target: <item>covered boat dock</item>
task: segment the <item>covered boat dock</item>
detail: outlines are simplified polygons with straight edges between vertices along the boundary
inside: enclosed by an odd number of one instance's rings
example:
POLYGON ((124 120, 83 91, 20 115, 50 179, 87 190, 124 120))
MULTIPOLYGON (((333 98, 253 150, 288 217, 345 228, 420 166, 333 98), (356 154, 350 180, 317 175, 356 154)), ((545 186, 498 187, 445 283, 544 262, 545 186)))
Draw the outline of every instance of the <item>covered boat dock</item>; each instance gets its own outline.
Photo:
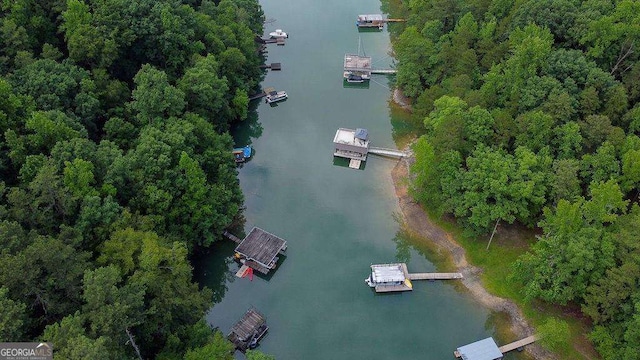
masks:
POLYGON ((286 252, 287 242, 283 239, 260 228, 254 227, 235 249, 236 257, 240 262, 249 267, 266 275, 270 270, 275 269, 278 259, 277 254, 286 252))
POLYGON ((244 315, 232 328, 227 337, 235 346, 239 350, 243 352, 248 349, 255 348, 259 340, 265 335, 268 330, 265 317, 254 309, 249 309, 244 315))

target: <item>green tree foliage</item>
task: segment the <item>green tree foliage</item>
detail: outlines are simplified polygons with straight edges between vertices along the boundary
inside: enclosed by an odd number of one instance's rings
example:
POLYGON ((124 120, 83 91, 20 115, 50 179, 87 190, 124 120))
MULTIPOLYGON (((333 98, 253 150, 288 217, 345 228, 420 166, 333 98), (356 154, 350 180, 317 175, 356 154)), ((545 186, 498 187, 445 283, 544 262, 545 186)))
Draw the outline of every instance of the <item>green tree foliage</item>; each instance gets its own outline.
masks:
POLYGON ((233 346, 204 322, 203 317, 214 295, 193 282, 189 257, 198 249, 210 246, 239 213, 243 199, 232 154, 231 124, 248 117, 248 95, 263 78, 253 34, 262 32, 264 16, 257 0, 188 1, 170 0, 18 0, 0 2, 0 285, 0 338, 14 340, 46 340, 56 343, 56 359, 120 359, 137 358, 134 342, 144 358, 180 359, 190 357, 232 358, 233 346))
POLYGON ((570 340, 570 332, 569 325, 565 321, 554 318, 550 318, 537 329, 539 336, 541 336, 541 342, 543 346, 553 351, 558 351, 562 349, 562 347, 566 346, 570 340))
POLYGON ((425 134, 414 144, 415 162, 410 169, 413 175, 412 194, 437 214, 453 214, 469 234, 488 233, 496 222, 517 222, 531 226, 538 224, 542 233, 533 248, 518 261, 514 276, 524 283, 526 296, 561 304, 572 302, 583 305, 583 310, 596 324, 591 337, 605 359, 639 357, 640 337, 637 330, 640 314, 635 246, 640 240, 632 230, 636 217, 627 214, 629 205, 637 206, 640 181, 640 110, 639 106, 640 42, 640 4, 636 1, 513 0, 479 1, 404 1, 402 10, 408 13, 406 26, 390 29, 395 37, 394 50, 398 61, 397 85, 413 100, 413 117, 425 124, 425 134))

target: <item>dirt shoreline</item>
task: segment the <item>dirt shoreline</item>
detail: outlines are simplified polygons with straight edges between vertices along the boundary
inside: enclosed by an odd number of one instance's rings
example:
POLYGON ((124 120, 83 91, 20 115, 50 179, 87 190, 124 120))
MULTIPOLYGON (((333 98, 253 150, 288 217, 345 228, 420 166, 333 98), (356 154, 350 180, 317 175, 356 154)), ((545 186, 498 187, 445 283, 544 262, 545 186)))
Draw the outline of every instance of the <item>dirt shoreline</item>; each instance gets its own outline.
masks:
MULTIPOLYGON (((492 295, 483 287, 480 276, 483 270, 468 263, 465 250, 456 241, 451 235, 432 222, 419 204, 415 202, 408 191, 410 159, 399 161, 392 171, 392 177, 401 212, 402 219, 407 230, 425 241, 429 241, 448 252, 455 266, 464 276, 462 283, 481 304, 494 311, 505 312, 510 315, 510 329, 520 339, 534 334, 534 330, 526 321, 522 312, 515 303, 509 300, 492 295)), ((525 351, 537 360, 550 359, 557 359, 554 355, 537 344, 533 344, 525 347, 525 351)))

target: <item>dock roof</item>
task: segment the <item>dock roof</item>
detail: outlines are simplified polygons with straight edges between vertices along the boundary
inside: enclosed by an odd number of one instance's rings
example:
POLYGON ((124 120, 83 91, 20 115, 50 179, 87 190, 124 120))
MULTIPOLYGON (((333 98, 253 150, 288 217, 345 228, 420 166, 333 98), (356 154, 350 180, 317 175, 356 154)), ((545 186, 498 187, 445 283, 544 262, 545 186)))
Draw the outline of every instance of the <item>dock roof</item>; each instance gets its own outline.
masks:
POLYGON ((492 360, 501 359, 503 356, 502 352, 499 349, 493 338, 490 337, 461 347, 457 349, 461 356, 463 360, 492 360))
POLYGON ((383 18, 382 14, 366 14, 362 15, 358 15, 358 20, 361 21, 379 21, 383 20, 383 18))
POLYGON ((243 341, 247 341, 251 339, 260 326, 262 326, 266 321, 263 315, 253 309, 249 309, 239 321, 233 326, 229 335, 236 334, 237 337, 243 341))
POLYGON ((371 57, 364 56, 360 56, 355 54, 345 54, 344 65, 344 71, 371 71, 372 67, 371 62, 371 57))
POLYGON ((286 241, 279 237, 259 228, 254 227, 236 248, 235 251, 245 256, 247 259, 252 260, 268 268, 275 258, 278 253, 286 247, 286 241))
POLYGON ((371 265, 372 275, 372 279, 374 283, 393 282, 403 282, 405 279, 405 275, 401 264, 382 264, 378 265, 371 265))
POLYGON ((366 139, 361 139, 356 136, 357 131, 352 129, 340 128, 339 127, 334 138, 334 143, 345 144, 357 146, 367 148, 369 143, 368 136, 368 132, 364 129, 357 129, 362 130, 367 134, 358 134, 361 135, 366 135, 366 139))

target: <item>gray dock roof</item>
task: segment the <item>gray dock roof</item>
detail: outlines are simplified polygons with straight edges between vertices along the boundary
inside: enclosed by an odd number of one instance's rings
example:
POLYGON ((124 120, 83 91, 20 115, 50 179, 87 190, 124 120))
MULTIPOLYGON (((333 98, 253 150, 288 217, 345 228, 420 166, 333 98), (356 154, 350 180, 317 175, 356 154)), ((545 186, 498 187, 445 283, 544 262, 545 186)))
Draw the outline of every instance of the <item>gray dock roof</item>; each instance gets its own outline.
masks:
POLYGON ((371 265, 372 275, 372 279, 374 283, 397 282, 403 282, 405 279, 405 275, 401 264, 382 264, 378 265, 371 265))
POLYGON ((499 349, 493 338, 490 337, 461 347, 457 349, 461 356, 463 360, 491 360, 502 359, 503 355, 499 349))
POLYGON ((286 241, 279 237, 259 228, 254 227, 236 248, 235 251, 245 256, 248 260, 252 260, 268 268, 280 251, 286 248, 286 241))
POLYGON ((259 313, 253 309, 249 309, 241 319, 232 327, 230 335, 235 334, 240 339, 244 341, 248 341, 252 337, 253 337, 258 328, 263 325, 266 321, 263 315, 259 313))
POLYGON ((344 61, 344 71, 369 71, 370 73, 372 67, 371 62, 371 57, 355 55, 356 54, 346 54, 344 61))

